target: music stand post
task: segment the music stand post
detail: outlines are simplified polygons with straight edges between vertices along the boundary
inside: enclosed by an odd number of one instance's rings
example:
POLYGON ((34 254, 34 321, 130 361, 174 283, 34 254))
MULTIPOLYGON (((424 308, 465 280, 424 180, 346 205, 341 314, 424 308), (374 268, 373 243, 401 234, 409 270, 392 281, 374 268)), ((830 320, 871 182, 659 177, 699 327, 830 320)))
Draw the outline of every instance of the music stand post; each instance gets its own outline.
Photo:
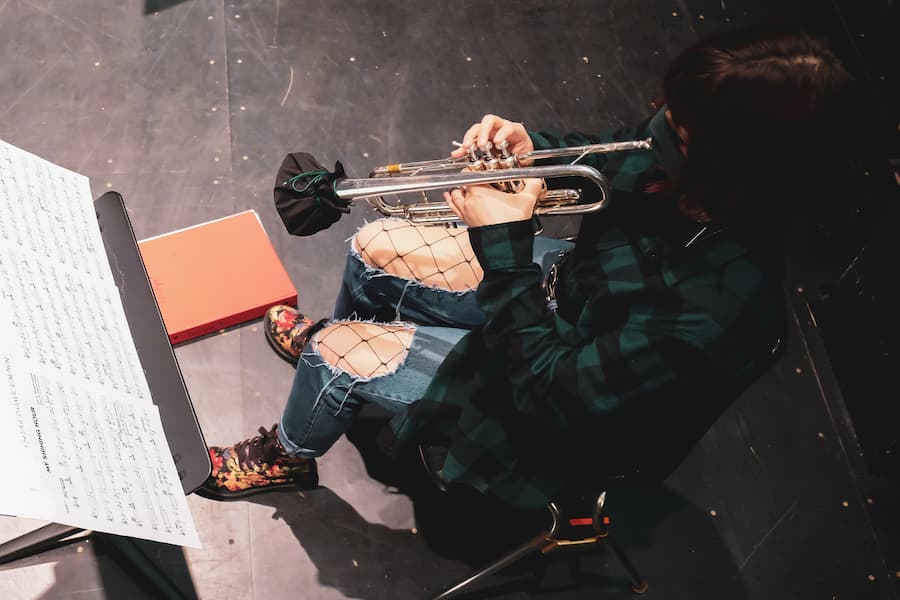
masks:
MULTIPOLYGON (((108 191, 94 202, 100 231, 129 325, 154 403, 158 405, 162 423, 184 492, 189 494, 204 482, 211 470, 207 447, 153 293, 121 195, 108 191)), ((59 546, 91 538, 108 547, 110 555, 128 572, 136 576, 164 597, 181 599, 185 596, 131 538, 89 531, 84 537, 76 535, 86 531, 80 527, 51 523, 0 545, 0 565, 22 559, 59 546)))

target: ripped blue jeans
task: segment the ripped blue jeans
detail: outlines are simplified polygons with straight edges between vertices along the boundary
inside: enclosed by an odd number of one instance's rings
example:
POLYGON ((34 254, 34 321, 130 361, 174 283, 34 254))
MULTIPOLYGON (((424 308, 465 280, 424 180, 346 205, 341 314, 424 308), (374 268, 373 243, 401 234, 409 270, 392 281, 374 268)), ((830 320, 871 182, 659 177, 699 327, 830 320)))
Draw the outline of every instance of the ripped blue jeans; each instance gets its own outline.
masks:
MULTIPOLYGON (((474 289, 462 292, 452 292, 386 273, 366 264, 351 244, 333 317, 334 322, 353 320, 379 321, 414 329, 411 345, 404 361, 393 372, 369 378, 348 373, 327 363, 318 351, 315 334, 302 353, 278 431, 279 440, 290 454, 307 457, 321 456, 348 430, 357 414, 366 403, 373 403, 395 414, 421 397, 439 366, 452 348, 467 332, 480 324, 485 317, 476 304, 474 289)), ((572 247, 573 243, 536 236, 534 247, 534 262, 541 265, 545 273, 563 251, 572 247)))

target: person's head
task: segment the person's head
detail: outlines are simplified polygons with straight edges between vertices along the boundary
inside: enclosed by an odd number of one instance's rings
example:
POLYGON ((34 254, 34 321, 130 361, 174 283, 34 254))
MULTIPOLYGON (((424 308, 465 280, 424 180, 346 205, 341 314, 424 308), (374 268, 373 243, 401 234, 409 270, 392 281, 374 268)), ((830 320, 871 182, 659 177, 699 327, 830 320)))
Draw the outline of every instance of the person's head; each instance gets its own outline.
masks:
MULTIPOLYGON (((823 41, 797 30, 778 26, 755 26, 711 36, 684 50, 671 65, 664 79, 664 98, 676 129, 684 140, 687 162, 678 184, 681 191, 714 219, 749 234, 770 222, 775 229, 803 208, 802 193, 824 149, 833 146, 827 142, 836 138, 833 119, 836 103, 850 78, 840 61, 823 41)), ((760 236, 771 236, 771 232, 759 231, 760 236)))

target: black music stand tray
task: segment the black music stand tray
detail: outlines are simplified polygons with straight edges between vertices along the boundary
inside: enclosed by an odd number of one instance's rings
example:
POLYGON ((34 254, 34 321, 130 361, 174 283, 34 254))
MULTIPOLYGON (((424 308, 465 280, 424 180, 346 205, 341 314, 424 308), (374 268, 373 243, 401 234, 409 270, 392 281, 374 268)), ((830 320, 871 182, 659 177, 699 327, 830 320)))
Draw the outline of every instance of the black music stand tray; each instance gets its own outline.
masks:
MULTIPOLYGON (((185 494, 191 493, 209 476, 211 469, 207 448, 158 308, 121 195, 115 192, 107 192, 94 202, 99 226, 115 282, 118 288, 129 325, 154 403, 159 407, 162 424, 185 494)), ((131 538, 94 532, 79 537, 85 530, 73 526, 51 523, 0 545, 0 565, 38 554, 46 550, 91 537, 103 543, 120 565, 165 598, 182 598, 186 597, 131 538)))

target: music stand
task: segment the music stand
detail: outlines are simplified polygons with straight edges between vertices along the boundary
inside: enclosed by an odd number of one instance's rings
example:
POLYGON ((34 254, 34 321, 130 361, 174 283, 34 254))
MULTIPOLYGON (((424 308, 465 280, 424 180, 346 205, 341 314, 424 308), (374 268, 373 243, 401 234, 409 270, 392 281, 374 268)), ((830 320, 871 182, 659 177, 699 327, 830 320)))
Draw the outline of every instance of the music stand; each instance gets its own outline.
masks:
MULTIPOLYGON (((100 231, 114 279, 119 291, 131 333, 146 377, 153 401, 159 408, 162 424, 185 494, 191 493, 210 475, 211 467, 207 447, 157 305, 121 195, 115 192, 107 192, 94 202, 100 231)), ((0 565, 31 556, 62 545, 82 540, 90 536, 101 536, 117 560, 167 598, 183 598, 182 594, 131 538, 94 532, 67 540, 85 529, 55 523, 51 523, 0 545, 0 565)))

